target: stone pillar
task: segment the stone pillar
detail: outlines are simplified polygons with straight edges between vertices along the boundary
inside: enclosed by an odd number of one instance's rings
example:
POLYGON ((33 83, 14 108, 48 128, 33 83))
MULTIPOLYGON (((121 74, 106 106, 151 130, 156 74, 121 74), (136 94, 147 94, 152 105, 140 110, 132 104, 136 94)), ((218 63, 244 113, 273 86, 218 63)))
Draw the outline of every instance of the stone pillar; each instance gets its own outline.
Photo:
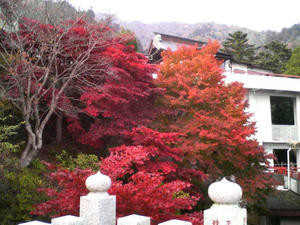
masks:
POLYGON ((204 210, 204 225, 247 225, 247 213, 246 209, 240 207, 239 205, 242 195, 242 191, 241 187, 237 184, 229 181, 225 178, 220 181, 214 183, 210 185, 208 190, 208 194, 210 198, 214 203, 210 209, 204 210))
POLYGON ((96 174, 88 177, 86 181, 86 188, 90 191, 88 195, 80 197, 80 218, 84 219, 85 225, 115 225, 116 221, 116 196, 109 195, 107 192, 111 185, 111 180, 108 176, 104 175, 98 172, 96 174))

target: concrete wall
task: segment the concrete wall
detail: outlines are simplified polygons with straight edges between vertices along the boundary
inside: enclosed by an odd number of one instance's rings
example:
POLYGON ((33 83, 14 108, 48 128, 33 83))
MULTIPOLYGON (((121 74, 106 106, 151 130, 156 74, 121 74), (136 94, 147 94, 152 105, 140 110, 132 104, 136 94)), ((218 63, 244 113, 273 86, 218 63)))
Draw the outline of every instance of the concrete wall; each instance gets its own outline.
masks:
POLYGON ((253 90, 249 90, 248 96, 249 108, 249 112, 253 114, 253 118, 252 120, 256 122, 257 131, 256 134, 256 138, 262 145, 263 141, 272 141, 272 131, 271 112, 270 101, 270 97, 267 93, 259 91, 253 90))

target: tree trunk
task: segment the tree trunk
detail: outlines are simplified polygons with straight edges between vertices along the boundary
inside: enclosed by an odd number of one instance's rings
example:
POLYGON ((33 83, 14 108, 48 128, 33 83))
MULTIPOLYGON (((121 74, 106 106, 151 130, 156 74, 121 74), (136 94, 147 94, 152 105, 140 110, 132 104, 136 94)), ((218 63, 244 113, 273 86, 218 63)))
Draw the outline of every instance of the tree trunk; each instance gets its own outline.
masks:
POLYGON ((59 114, 57 114, 56 121, 56 143, 59 143, 57 144, 61 143, 62 137, 62 128, 63 116, 59 114))
POLYGON ((22 156, 19 163, 20 168, 25 168, 32 162, 34 158, 38 155, 39 149, 31 149, 31 152, 30 150, 29 154, 23 156, 22 154, 22 156))
POLYGON ((28 139, 26 147, 23 152, 20 159, 19 163, 19 167, 22 168, 24 168, 28 166, 38 154, 42 147, 42 135, 39 131, 37 134, 28 135, 28 139))

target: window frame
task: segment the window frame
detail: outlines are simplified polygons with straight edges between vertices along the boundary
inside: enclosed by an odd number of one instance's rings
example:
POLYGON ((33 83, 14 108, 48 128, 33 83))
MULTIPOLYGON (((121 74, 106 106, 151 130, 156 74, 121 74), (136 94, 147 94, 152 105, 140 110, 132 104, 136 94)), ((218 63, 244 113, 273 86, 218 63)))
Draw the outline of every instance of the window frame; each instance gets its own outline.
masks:
MULTIPOLYGON (((270 105, 271 117, 271 121, 272 125, 277 125, 290 126, 294 126, 297 124, 296 115, 296 97, 294 96, 288 96, 274 95, 270 95, 270 105), (274 115, 273 111, 274 111, 272 106, 273 106, 272 102, 277 101, 278 103, 280 98, 283 99, 290 99, 292 103, 292 111, 293 119, 292 117, 291 121, 286 121, 286 122, 282 120, 280 122, 280 119, 275 121, 274 117, 277 115, 274 115)), ((280 112, 276 114, 280 114, 280 112)), ((286 112, 287 114, 289 113, 287 112, 286 112)), ((283 113, 281 113, 281 114, 285 114, 283 113)))

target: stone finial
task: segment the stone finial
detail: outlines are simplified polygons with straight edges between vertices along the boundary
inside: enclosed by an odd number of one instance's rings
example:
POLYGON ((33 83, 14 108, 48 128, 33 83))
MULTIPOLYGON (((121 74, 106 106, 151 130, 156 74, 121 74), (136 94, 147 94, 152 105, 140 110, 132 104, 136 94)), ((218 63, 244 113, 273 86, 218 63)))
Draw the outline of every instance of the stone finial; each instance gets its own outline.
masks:
POLYGON ((98 171, 96 174, 92 175, 87 178, 85 183, 87 188, 90 192, 88 195, 93 194, 107 194, 107 190, 111 187, 111 181, 110 177, 107 176, 102 174, 98 171))
POLYGON ((211 200, 215 202, 215 203, 224 204, 238 204, 240 201, 242 197, 242 191, 241 187, 237 184, 229 181, 225 178, 222 179, 222 180, 211 184, 208 189, 208 194, 211 200))

